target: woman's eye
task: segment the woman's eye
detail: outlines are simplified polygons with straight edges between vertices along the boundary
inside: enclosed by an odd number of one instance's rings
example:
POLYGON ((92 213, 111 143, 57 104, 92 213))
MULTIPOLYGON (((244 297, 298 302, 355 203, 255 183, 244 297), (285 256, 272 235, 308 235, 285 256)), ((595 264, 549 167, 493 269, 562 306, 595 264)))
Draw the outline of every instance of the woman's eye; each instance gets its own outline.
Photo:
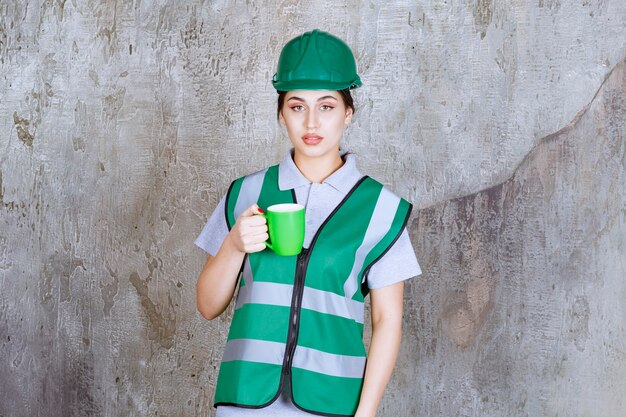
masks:
POLYGON ((291 109, 295 111, 299 111, 303 110, 303 106, 299 105, 294 105, 296 106, 292 106, 291 109))
POLYGON ((335 107, 327 105, 322 105, 321 108, 321 110, 331 110, 335 107))

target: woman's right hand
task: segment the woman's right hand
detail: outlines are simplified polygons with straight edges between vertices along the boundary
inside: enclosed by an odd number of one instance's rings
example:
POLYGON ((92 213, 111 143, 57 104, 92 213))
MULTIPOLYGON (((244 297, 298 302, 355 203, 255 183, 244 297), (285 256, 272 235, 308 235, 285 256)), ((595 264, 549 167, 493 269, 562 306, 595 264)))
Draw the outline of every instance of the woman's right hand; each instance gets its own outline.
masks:
POLYGON ((252 253, 261 251, 266 248, 265 241, 269 238, 266 220, 263 216, 255 215, 264 213, 257 204, 253 204, 244 211, 237 219, 235 224, 229 233, 236 249, 243 253, 252 253))

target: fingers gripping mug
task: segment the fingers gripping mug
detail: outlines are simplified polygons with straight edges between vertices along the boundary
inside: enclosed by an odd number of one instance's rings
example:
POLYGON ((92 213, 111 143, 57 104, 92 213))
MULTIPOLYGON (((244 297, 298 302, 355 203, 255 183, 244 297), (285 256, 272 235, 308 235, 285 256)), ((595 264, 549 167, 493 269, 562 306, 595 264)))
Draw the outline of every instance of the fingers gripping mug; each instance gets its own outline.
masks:
POLYGON ((304 240, 305 229, 304 212, 305 214, 304 205, 287 203, 285 204, 278 204, 267 207, 266 214, 259 214, 267 220, 269 239, 266 243, 266 246, 273 250, 277 254, 283 256, 291 256, 300 254, 304 240))

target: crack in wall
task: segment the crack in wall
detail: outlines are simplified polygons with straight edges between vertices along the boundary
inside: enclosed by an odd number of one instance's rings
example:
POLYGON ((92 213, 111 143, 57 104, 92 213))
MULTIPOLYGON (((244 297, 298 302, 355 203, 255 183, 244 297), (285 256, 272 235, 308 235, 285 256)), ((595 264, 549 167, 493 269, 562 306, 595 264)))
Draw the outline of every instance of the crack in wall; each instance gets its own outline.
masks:
MULTIPOLYGON (((445 335, 460 349, 473 348, 490 340, 498 323, 487 324, 499 300, 511 301, 511 291, 518 293, 513 311, 525 327, 534 314, 525 304, 546 306, 546 311, 534 319, 535 325, 550 325, 566 314, 571 324, 565 337, 556 329, 535 342, 549 344, 560 338, 570 342, 580 353, 586 349, 587 338, 592 337, 588 324, 592 308, 587 296, 578 294, 581 285, 597 285, 612 278, 611 273, 591 272, 581 273, 581 265, 593 265, 603 246, 611 247, 609 232, 617 233, 621 206, 620 193, 623 189, 623 165, 624 143, 621 131, 626 103, 623 94, 626 84, 626 60, 610 71, 591 102, 580 111, 573 120, 557 132, 543 138, 506 181, 477 192, 448 200, 418 211, 410 227, 418 247, 423 254, 424 270, 432 263, 432 274, 444 274, 447 285, 441 288, 441 318, 445 335), (526 288, 539 289, 552 302, 548 304, 524 293, 526 288), (563 305, 569 306, 569 312, 564 313, 563 305)), ((495 314, 502 314, 502 307, 495 314)))
POLYGON ((508 177, 500 182, 460 196, 455 196, 441 200, 435 201, 428 205, 421 208, 419 210, 427 209, 438 205, 446 201, 461 199, 465 197, 472 196, 496 187, 501 186, 508 181, 515 177, 521 166, 523 166, 530 158, 534 156, 540 147, 546 143, 557 138, 573 129, 592 106, 606 83, 617 69, 626 66, 626 57, 619 61, 606 75, 590 101, 573 117, 571 121, 557 131, 543 137, 531 146, 531 147, 524 157, 517 163, 508 177))

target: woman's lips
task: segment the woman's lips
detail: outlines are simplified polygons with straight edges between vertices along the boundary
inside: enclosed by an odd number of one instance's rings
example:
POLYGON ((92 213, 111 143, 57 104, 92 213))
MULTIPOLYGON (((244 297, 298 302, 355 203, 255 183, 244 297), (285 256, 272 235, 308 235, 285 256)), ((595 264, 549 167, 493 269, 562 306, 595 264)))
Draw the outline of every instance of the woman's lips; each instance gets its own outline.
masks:
POLYGON ((307 134, 302 137, 303 140, 305 144, 310 145, 315 145, 321 142, 323 138, 320 136, 312 134, 307 134))

